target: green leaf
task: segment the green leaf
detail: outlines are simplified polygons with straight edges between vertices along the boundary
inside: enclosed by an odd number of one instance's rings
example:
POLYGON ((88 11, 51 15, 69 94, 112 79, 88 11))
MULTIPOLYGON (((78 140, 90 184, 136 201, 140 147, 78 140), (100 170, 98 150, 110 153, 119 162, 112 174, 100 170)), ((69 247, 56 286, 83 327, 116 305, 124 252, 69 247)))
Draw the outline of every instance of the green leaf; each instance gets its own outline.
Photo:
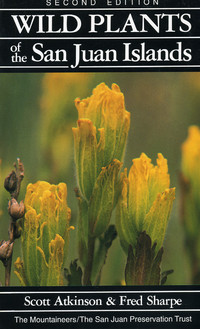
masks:
MULTIPOLYGON (((158 251, 157 255, 153 261, 152 265, 151 272, 149 280, 150 280, 149 285, 158 285, 160 284, 161 276, 161 271, 160 267, 162 259, 163 251, 163 247, 158 251)), ((156 250, 156 243, 155 243, 152 249, 156 250)))
POLYGON ((69 270, 65 268, 64 271, 64 275, 66 279, 68 282, 68 286, 82 286, 82 270, 77 264, 78 259, 77 261, 77 259, 72 262, 71 262, 69 270))
POLYGON ((91 282, 92 280, 93 285, 99 285, 101 273, 107 257, 108 251, 116 237, 117 237, 117 233, 114 225, 110 225, 107 230, 103 236, 99 238, 99 245, 97 250, 95 254, 93 265, 92 277, 91 282))
POLYGON ((162 259, 163 249, 160 249, 156 256, 155 253, 156 244, 152 245, 151 238, 144 232, 139 235, 137 242, 136 248, 134 250, 130 244, 128 255, 126 267, 125 272, 125 279, 127 285, 160 285, 160 264, 162 259))
POLYGON ((28 211, 27 212, 25 216, 24 229, 24 235, 22 240, 23 242, 22 248, 23 254, 23 260, 26 279, 28 283, 28 285, 33 286, 38 286, 40 281, 41 271, 41 257, 37 249, 38 227, 39 226, 37 214, 35 210, 33 209, 32 209, 28 211), (39 266, 40 263, 40 268, 39 266))
POLYGON ((169 275, 175 272, 173 271, 175 270, 168 270, 164 272, 161 274, 161 285, 164 285, 166 283, 168 276, 169 275))

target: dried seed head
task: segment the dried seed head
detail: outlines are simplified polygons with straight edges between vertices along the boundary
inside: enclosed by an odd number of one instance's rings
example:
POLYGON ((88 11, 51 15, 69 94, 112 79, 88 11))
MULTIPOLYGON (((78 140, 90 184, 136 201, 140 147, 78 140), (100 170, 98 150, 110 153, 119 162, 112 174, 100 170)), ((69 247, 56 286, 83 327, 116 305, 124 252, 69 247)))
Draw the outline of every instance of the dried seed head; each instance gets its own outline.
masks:
POLYGON ((13 248, 13 243, 10 243, 10 241, 3 241, 5 240, 1 241, 0 248, 0 259, 4 262, 11 257, 12 252, 13 248))
POLYGON ((10 200, 8 204, 8 210, 11 217, 15 220, 19 219, 23 217, 25 212, 25 207, 23 201, 21 201, 18 205, 18 203, 14 198, 10 200))
POLYGON ((17 186, 17 176, 15 171, 14 170, 5 178, 4 185, 5 189, 10 193, 14 191, 15 191, 15 190, 17 186))

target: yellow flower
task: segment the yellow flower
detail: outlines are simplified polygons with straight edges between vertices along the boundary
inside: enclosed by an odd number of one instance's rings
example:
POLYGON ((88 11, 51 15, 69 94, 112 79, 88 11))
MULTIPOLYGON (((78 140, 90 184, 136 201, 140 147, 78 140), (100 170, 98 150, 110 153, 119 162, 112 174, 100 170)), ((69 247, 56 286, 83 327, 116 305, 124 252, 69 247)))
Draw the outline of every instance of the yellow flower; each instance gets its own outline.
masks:
POLYGON ((101 171, 102 167, 107 166, 115 159, 122 161, 126 144, 130 123, 130 113, 125 110, 124 100, 124 96, 117 85, 113 84, 111 89, 102 83, 94 89, 91 97, 82 100, 78 99, 75 100, 75 104, 77 108, 79 117, 78 122, 78 127, 73 129, 75 145, 75 160, 77 169, 79 184, 82 194, 86 200, 90 199, 95 182, 101 171))
POLYGON ((102 83, 94 89, 91 97, 81 100, 76 98, 75 102, 78 112, 79 120, 85 119, 89 119, 93 124, 96 128, 98 132, 97 136, 97 140, 99 143, 100 136, 104 136, 105 140, 104 153, 104 161, 103 166, 109 164, 111 160, 115 158, 121 161, 123 157, 124 151, 125 146, 130 124, 130 113, 125 110, 124 97, 123 93, 121 93, 119 86, 113 83, 111 89, 103 83, 102 83))
POLYGON ((160 154, 158 153, 157 166, 154 166, 149 158, 143 153, 139 158, 133 160, 133 164, 130 170, 128 178, 125 176, 123 180, 123 184, 122 193, 117 206, 117 226, 120 238, 123 246, 135 245, 138 233, 145 231, 151 237, 152 241, 157 243, 157 250, 162 246, 174 198, 175 198, 175 188, 169 188, 170 182, 168 171, 167 160, 160 154))
POLYGON ((63 263, 65 240, 68 244, 69 223, 71 214, 70 208, 68 208, 66 200, 67 196, 67 189, 66 184, 62 183, 56 185, 52 185, 46 182, 38 181, 37 183, 28 185, 25 200, 25 207, 26 209, 25 218, 22 224, 22 238, 23 266, 19 266, 20 263, 18 259, 16 270, 21 281, 26 283, 29 285, 48 285, 50 281, 53 284, 58 286, 61 273, 61 267, 63 263), (55 277, 51 272, 51 280, 49 276, 51 271, 55 271, 55 277), (61 255, 60 260, 58 263, 58 255, 61 255), (41 267, 43 267, 43 271, 41 271, 41 267), (24 273, 24 277, 20 276, 24 273), (23 273, 21 269, 23 267, 23 273))
POLYGON ((199 259, 200 257, 200 252, 199 233, 198 235, 200 224, 199 218, 200 214, 199 206, 200 202, 200 170, 199 172, 200 164, 200 128, 197 126, 190 126, 188 130, 188 136, 186 140, 182 145, 182 198, 182 211, 183 219, 186 231, 188 236, 187 238, 192 241, 198 245, 196 248, 193 248, 193 253, 195 249, 199 252, 199 259))
MULTIPOLYGON (((59 234, 64 237, 69 227, 69 223, 71 215, 71 210, 67 206, 67 188, 66 184, 62 183, 55 185, 42 181, 38 181, 37 183, 28 185, 24 203, 25 204, 26 212, 25 219, 29 217, 29 213, 31 213, 34 209, 40 225, 43 225, 45 231, 48 231, 49 239, 50 240, 54 238, 55 234, 59 234)), ((24 223, 26 226, 26 221, 24 223)))
POLYGON ((200 131, 199 127, 195 126, 190 126, 188 130, 188 137, 184 143, 182 145, 182 171, 184 175, 190 182, 196 190, 197 194, 199 194, 199 198, 200 196, 200 187, 199 189, 200 183, 200 175, 199 171, 200 165, 200 131))

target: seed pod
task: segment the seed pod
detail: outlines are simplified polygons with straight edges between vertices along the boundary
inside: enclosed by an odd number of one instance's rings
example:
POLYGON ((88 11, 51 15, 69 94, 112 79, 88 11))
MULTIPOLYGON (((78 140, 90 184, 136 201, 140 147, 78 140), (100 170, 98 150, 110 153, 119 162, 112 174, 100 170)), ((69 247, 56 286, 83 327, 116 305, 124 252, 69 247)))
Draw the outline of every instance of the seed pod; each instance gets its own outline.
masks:
POLYGON ((12 253, 13 247, 13 243, 10 243, 10 241, 7 241, 3 240, 2 242, 1 240, 0 251, 0 259, 1 259, 4 264, 8 258, 9 259, 12 253))
POLYGON ((16 220, 23 217, 25 212, 25 207, 23 202, 22 200, 19 204, 14 198, 10 200, 8 204, 8 210, 11 217, 15 220, 16 220))
POLYGON ((17 186, 17 176, 14 170, 5 178, 4 185, 5 189, 10 193, 14 191, 15 191, 15 190, 17 186))

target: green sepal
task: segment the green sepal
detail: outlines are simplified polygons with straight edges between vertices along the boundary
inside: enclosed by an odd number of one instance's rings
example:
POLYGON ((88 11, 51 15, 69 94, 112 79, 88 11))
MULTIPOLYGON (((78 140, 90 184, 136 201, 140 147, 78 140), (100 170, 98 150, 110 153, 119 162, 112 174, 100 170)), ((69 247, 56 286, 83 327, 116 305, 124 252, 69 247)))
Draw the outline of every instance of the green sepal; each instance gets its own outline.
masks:
POLYGON ((120 175, 119 179, 116 181, 115 186, 114 204, 114 208, 116 207, 121 196, 122 191, 125 178, 126 180, 127 178, 127 171, 125 168, 124 172, 121 172, 120 175))
POLYGON ((110 137, 110 143, 108 148, 105 152, 105 154, 107 150, 107 154, 111 156, 111 155, 115 158, 120 159, 118 160, 123 161, 124 153, 125 153, 126 143, 128 135, 130 124, 130 117, 128 114, 124 119, 124 120, 123 124, 119 124, 118 128, 116 131, 114 136, 111 136, 111 134, 109 130, 106 135, 110 137), (115 142, 114 145, 115 144, 113 149, 114 151, 112 155, 110 151, 113 148, 109 146, 113 144, 114 141, 115 142))
POLYGON ((130 217, 128 207, 128 202, 127 195, 128 187, 127 172, 126 170, 122 173, 121 174, 120 179, 117 185, 118 189, 116 195, 117 193, 117 197, 116 199, 117 203, 116 212, 116 226, 117 230, 120 240, 121 245, 126 254, 128 254, 129 245, 135 246, 138 234, 137 229, 135 223, 130 217))
POLYGON ((43 286, 48 286, 47 282, 48 282, 49 265, 47 263, 44 251, 39 247, 37 247, 37 251, 42 261, 41 262, 41 267, 40 271, 41 271, 40 281, 40 285, 43 286))
POLYGON ((26 219, 24 223, 24 228, 23 245, 22 243, 23 251, 23 259, 25 275, 29 286, 38 286, 39 284, 40 278, 40 274, 39 263, 37 246, 38 232, 39 223, 38 222, 38 217, 36 211, 33 209, 27 212, 25 216, 26 219))
POLYGON ((75 149, 75 160, 78 177, 79 185, 82 195, 85 200, 89 200, 92 193, 96 178, 97 162, 97 148, 96 129, 93 125, 91 121, 86 119, 78 120, 78 128, 73 128, 74 139, 75 149))
POLYGON ((128 224, 130 223, 129 219, 129 215, 127 207, 127 205, 124 201, 120 201, 117 206, 116 213, 116 226, 118 234, 120 239, 120 243, 122 247, 126 254, 128 254, 129 245, 133 245, 133 242, 136 241, 137 233, 136 227, 134 231, 133 228, 133 222, 131 226, 128 224))
POLYGON ((156 253, 162 247, 170 215, 173 203, 173 201, 175 197, 175 188, 170 188, 172 189, 167 189, 161 194, 159 193, 156 198, 150 210, 146 216, 144 221, 143 228, 151 238, 152 242, 156 242, 156 253))
POLYGON ((41 255, 42 259, 41 277, 41 281, 40 285, 47 286, 59 286, 61 283, 61 269, 63 264, 64 254, 64 245, 65 243, 63 239, 60 235, 56 234, 55 239, 50 241, 49 246, 49 257, 48 264, 45 256, 44 251, 39 247, 37 247, 37 248, 41 255))
POLYGON ((118 175, 122 164, 119 160, 113 160, 111 164, 107 167, 102 168, 102 170, 96 182, 89 204, 88 214, 89 222, 89 232, 92 237, 97 237, 104 233, 110 221, 114 205, 115 195, 115 186, 118 179, 118 175))
POLYGON ((156 243, 152 247, 151 238, 144 232, 139 235, 136 246, 134 250, 130 244, 125 272, 125 280, 127 285, 160 285, 160 266, 162 258, 163 252, 163 248, 160 249, 156 255, 155 251, 156 243))

